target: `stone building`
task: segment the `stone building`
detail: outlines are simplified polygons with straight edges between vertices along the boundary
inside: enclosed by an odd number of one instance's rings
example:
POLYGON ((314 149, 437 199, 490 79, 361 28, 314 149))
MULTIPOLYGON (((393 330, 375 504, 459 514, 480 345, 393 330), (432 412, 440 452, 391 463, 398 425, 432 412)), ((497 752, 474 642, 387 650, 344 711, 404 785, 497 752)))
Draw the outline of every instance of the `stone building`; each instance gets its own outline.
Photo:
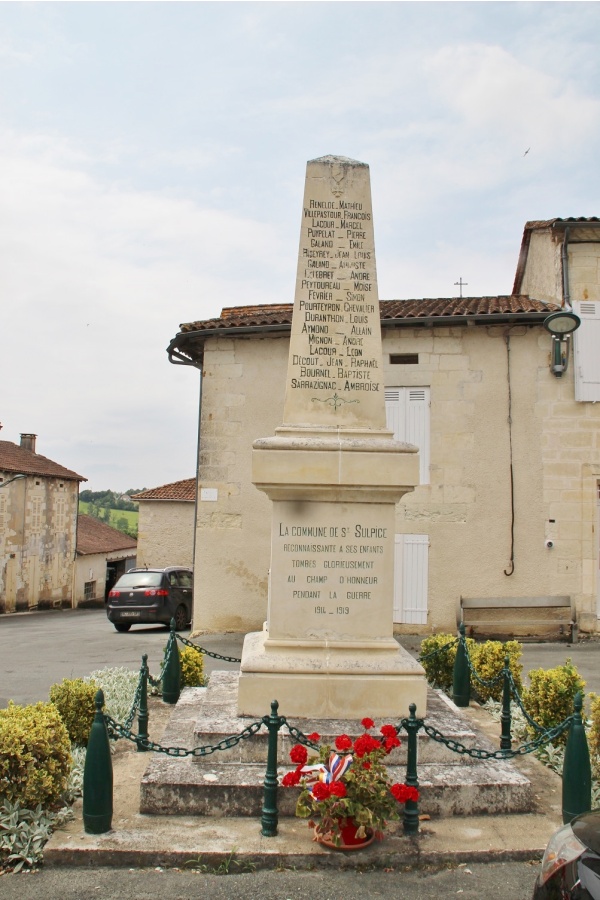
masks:
POLYGON ((74 571, 74 605, 84 607, 103 605, 109 590, 119 577, 136 564, 136 555, 137 541, 128 535, 91 516, 80 514, 78 518, 76 552, 74 571))
POLYGON ((194 529, 194 513, 196 497, 196 478, 190 478, 143 491, 131 498, 139 502, 137 561, 138 566, 162 567, 175 565, 193 567, 194 529))
MULTIPOLYGON (((600 313, 600 220, 593 218, 531 222, 526 224, 512 296, 380 301, 387 421, 397 438, 420 446, 420 484, 397 505, 394 621, 397 632, 454 631, 460 597, 517 598, 564 595, 574 600, 581 630, 596 631, 600 606, 599 551, 600 449, 600 313), (572 307, 582 322, 573 339, 556 340, 543 325, 549 315, 572 307)), ((260 630, 266 614, 270 563, 270 503, 251 483, 252 441, 270 434, 282 423, 292 304, 224 309, 218 318, 184 324, 169 346, 170 361, 200 367, 203 380, 198 477, 203 489, 198 498, 196 524, 194 629, 203 631, 260 630)), ((314 353, 327 354, 326 341, 314 353)))
POLYGON ((20 445, 0 440, 0 612, 11 612, 35 608, 71 606, 73 601, 73 567, 75 555, 79 483, 86 478, 36 452, 36 434, 21 434, 20 445))

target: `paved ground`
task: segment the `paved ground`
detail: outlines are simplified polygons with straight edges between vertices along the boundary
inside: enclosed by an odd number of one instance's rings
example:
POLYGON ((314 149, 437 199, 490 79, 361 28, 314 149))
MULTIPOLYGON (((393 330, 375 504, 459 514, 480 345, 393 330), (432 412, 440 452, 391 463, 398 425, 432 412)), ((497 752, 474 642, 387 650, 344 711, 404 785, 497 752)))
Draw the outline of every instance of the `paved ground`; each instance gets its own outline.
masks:
POLYGON ((97 869, 69 870, 44 870, 28 875, 10 875, 0 878, 0 894, 4 900, 87 900, 94 897, 110 900, 186 900, 205 897, 215 900, 256 897, 262 900, 368 900, 374 898, 402 898, 406 900, 446 900, 450 897, 472 900, 530 900, 539 865, 535 862, 462 865, 458 867, 429 868, 404 870, 400 868, 359 872, 296 872, 287 870, 238 874, 234 862, 229 867, 230 875, 219 875, 188 871, 140 869, 134 870, 97 869))

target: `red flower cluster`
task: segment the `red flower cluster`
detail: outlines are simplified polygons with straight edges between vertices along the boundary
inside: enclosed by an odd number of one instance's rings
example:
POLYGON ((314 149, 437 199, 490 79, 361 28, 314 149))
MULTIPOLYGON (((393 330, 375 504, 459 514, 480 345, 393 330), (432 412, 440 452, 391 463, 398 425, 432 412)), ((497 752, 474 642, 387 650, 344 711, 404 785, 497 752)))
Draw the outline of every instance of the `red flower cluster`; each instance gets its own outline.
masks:
POLYGON ((300 766, 299 768, 291 772, 285 774, 282 779, 282 785, 286 787, 290 787, 298 785, 300 782, 302 777, 300 773, 300 766))
POLYGON ((338 751, 342 752, 348 750, 352 749, 352 741, 348 735, 342 734, 335 739, 335 746, 338 751))
POLYGON ((290 751, 290 757, 291 761, 298 765, 302 766, 306 765, 308 758, 308 752, 305 746, 300 744, 296 744, 290 751))
POLYGON ((417 801, 419 798, 419 793, 417 788, 398 783, 391 786, 390 791, 397 801, 404 804, 407 800, 417 801))
POLYGON ((365 733, 355 740, 354 745, 354 753, 356 757, 360 758, 372 752, 381 748, 381 742, 379 741, 369 734, 365 733))
POLYGON ((335 781, 328 784, 321 782, 317 782, 312 788, 312 795, 315 800, 322 801, 334 796, 340 798, 344 798, 347 793, 346 787, 341 781, 335 781))
POLYGON ((307 736, 308 740, 314 743, 318 742, 320 740, 320 736, 318 733, 314 732, 307 736))
POLYGON ((366 717, 361 720, 361 724, 365 729, 369 729, 373 727, 374 727, 375 723, 374 722, 371 718, 366 717))

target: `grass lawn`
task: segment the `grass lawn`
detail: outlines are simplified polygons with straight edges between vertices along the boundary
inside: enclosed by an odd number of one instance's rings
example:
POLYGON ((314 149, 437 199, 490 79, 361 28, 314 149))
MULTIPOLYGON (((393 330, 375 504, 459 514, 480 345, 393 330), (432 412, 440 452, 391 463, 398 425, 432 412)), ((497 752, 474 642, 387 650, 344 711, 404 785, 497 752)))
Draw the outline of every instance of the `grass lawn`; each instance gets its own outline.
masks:
MULTIPOLYGON (((110 518, 107 523, 112 527, 117 528, 117 521, 123 518, 127 520, 127 527, 131 530, 137 530, 138 524, 138 511, 110 509, 110 518)), ((83 514, 88 514, 89 503, 83 501, 79 501, 79 512, 83 514)))

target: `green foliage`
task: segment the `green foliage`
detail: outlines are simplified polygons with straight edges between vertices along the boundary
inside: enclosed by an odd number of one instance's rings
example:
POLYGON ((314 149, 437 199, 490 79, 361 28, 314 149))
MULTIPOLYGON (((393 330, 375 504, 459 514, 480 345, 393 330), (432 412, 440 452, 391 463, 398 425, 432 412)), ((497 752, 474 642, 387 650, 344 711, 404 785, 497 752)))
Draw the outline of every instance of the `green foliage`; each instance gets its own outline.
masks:
MULTIPOLYGON (((469 654, 474 670, 483 681, 493 681, 501 672, 504 666, 505 657, 509 656, 509 666, 516 687, 519 693, 523 692, 521 675, 523 667, 519 660, 522 654, 522 645, 517 641, 508 641, 504 643, 497 641, 487 641, 469 646, 469 654)), ((471 682, 472 690, 484 704, 489 698, 501 702, 503 690, 503 679, 499 678, 493 686, 482 685, 471 675, 471 682)))
MULTIPOLYGON (((523 703, 528 713, 536 723, 546 729, 552 728, 564 721, 573 711, 573 703, 575 696, 579 691, 583 692, 586 683, 580 676, 570 657, 564 664, 551 669, 538 669, 529 671, 530 687, 523 692, 523 703)), ((564 733, 552 743, 566 743, 568 731, 564 733)), ((533 737, 534 729, 529 726, 528 731, 533 737)))
POLYGON ((33 810, 22 808, 18 802, 12 803, 6 800, 0 807, 0 865, 5 865, 18 873, 24 866, 31 867, 41 862, 44 847, 54 828, 61 825, 73 816, 69 809, 63 809, 56 813, 45 811, 40 804, 33 810))
POLYGON ((112 507, 97 501, 82 500, 83 495, 97 492, 81 492, 79 503, 79 512, 96 518, 132 537, 137 538, 138 530, 138 520, 139 516, 136 505, 132 503, 127 506, 125 501, 120 501, 118 506, 112 507))
POLYGON ((68 731, 70 739, 76 745, 87 745, 90 731, 95 712, 95 696, 98 690, 98 685, 94 682, 85 681, 81 679, 64 679, 61 683, 52 685, 49 696, 50 700, 56 707, 68 731))
POLYGON ((18 706, 10 702, 7 709, 0 709, 0 800, 17 801, 24 807, 34 808, 39 804, 51 808, 57 805, 66 786, 71 762, 69 734, 55 705, 40 703, 24 707, 18 706))
MULTIPOLYGON (((421 643, 420 660, 425 670, 427 680, 429 684, 451 694, 453 679, 453 670, 457 649, 457 645, 455 635, 449 634, 434 634, 424 639, 421 643), (446 644, 451 644, 446 651, 442 649, 446 644)), ((467 643, 475 643, 471 639, 467 639, 467 643)))
POLYGON ((590 693, 589 697, 590 705, 590 727, 588 735, 588 743, 593 770, 596 779, 600 779, 600 696, 594 693, 590 693))
POLYGON ((93 682, 103 690, 105 701, 104 712, 119 722, 124 722, 127 718, 131 709, 139 679, 139 672, 120 667, 108 667, 93 672, 84 681, 93 682))
MULTIPOLYGON (((471 663, 478 676, 484 681, 490 681, 496 678, 503 668, 505 655, 509 655, 509 665, 516 686, 520 693, 522 687, 522 665, 519 661, 522 653, 522 646, 517 640, 504 643, 497 641, 488 641, 480 643, 471 638, 467 638, 466 643, 471 663)), ((457 649, 457 643, 451 644, 455 639, 452 634, 436 634, 426 638, 421 643, 420 660, 426 672, 427 681, 433 686, 451 694, 453 685, 453 671, 457 649), (435 651, 440 651, 427 658, 423 658, 435 651), (447 650, 440 649, 451 643, 447 650)), ((503 684, 501 679, 492 687, 481 685, 471 674, 471 683, 472 693, 477 695, 483 703, 490 699, 501 700, 503 684)))
POLYGON ((181 687, 187 686, 192 687, 203 686, 205 682, 203 664, 203 654, 195 649, 185 646, 180 652, 181 682, 181 687))

